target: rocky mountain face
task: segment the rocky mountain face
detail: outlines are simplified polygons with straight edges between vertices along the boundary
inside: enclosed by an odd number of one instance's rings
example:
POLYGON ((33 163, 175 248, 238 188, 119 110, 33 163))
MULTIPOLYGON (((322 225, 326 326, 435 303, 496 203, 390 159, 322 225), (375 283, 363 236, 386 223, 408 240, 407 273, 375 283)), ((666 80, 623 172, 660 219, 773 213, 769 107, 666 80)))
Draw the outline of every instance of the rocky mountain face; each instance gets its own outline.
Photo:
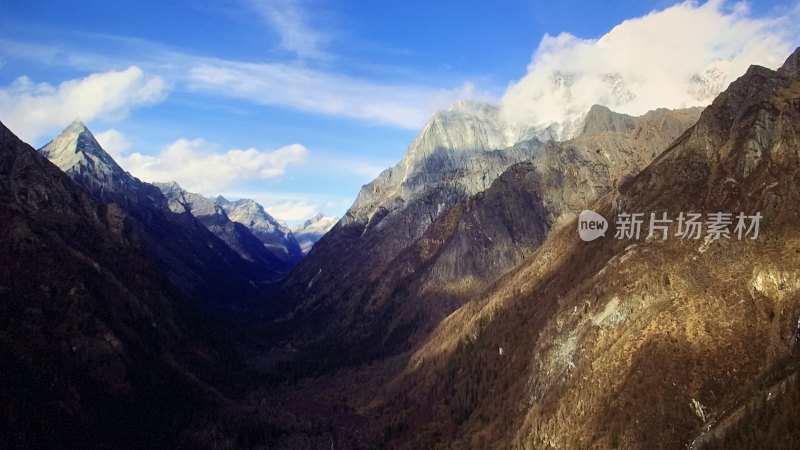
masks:
POLYGON ((568 222, 587 206, 645 167, 671 142, 696 121, 701 108, 677 111, 657 110, 636 118, 614 113, 604 107, 594 107, 588 114, 576 138, 563 142, 526 141, 505 149, 471 151, 459 164, 448 158, 434 170, 429 164, 425 170, 408 161, 415 160, 424 138, 418 138, 411 146, 405 160, 365 187, 346 217, 315 245, 314 250, 282 284, 282 310, 288 327, 299 329, 298 341, 318 350, 305 352, 303 357, 328 366, 381 357, 410 348, 421 340, 477 290, 489 284, 531 256, 554 228, 568 222), (413 174, 390 195, 378 187, 402 173, 413 174), (380 199, 395 196, 395 204, 380 203, 380 199), (377 210, 368 220, 365 212, 373 208, 377 210))
MULTIPOLYGON (((337 251, 349 250, 342 254, 359 255, 356 261, 348 262, 342 276, 352 280, 359 280, 358 273, 379 272, 430 229, 435 221, 445 216, 454 206, 467 202, 470 197, 487 190, 500 175, 515 164, 532 160, 542 149, 542 141, 581 135, 585 123, 594 126, 596 115, 584 117, 574 123, 563 124, 557 133, 552 127, 544 129, 520 127, 507 121, 498 107, 479 102, 461 101, 448 110, 436 113, 411 143, 402 161, 379 175, 377 179, 363 187, 353 205, 341 220, 341 229, 348 228, 360 231, 342 232, 342 236, 358 236, 358 242, 342 242, 337 251)), ((317 259, 317 263, 310 263, 310 272, 306 273, 301 269, 297 278, 306 283, 322 269, 320 262, 332 258, 331 254, 317 259)))
POLYGON ((294 265, 292 260, 287 258, 288 253, 287 249, 296 245, 290 232, 284 235, 284 239, 289 239, 282 245, 268 246, 253 234, 250 228, 241 223, 233 221, 229 218, 224 208, 214 199, 208 198, 196 193, 189 192, 180 187, 176 182, 171 183, 153 183, 167 199, 171 211, 178 214, 188 213, 196 217, 202 224, 223 241, 243 259, 255 263, 258 267, 264 269, 264 278, 277 280, 286 275, 294 265))
POLYGON ((798 355, 800 296, 798 213, 794 207, 800 200, 800 84, 798 48, 779 71, 753 66, 705 109, 697 123, 675 141, 648 166, 586 206, 611 221, 607 237, 584 243, 577 235, 578 221, 573 219, 551 233, 529 258, 449 316, 414 354, 400 376, 385 386, 386 403, 366 413, 383 417, 395 447, 502 448, 792 448, 800 439, 794 399, 798 398, 798 355), (732 220, 727 238, 711 239, 707 222, 699 239, 680 238, 677 220, 681 212, 725 213, 763 216, 757 238, 752 232, 739 240, 732 220), (673 218, 666 231, 658 230, 652 238, 616 239, 613 235, 622 228, 619 213, 652 213, 673 218))
MULTIPOLYGON (((0 124, 0 353, 3 368, 0 380, 0 448, 64 448, 129 447, 134 443, 146 447, 194 446, 196 434, 202 432, 232 389, 230 384, 218 382, 226 376, 242 376, 242 367, 232 359, 234 352, 212 339, 193 303, 178 293, 147 256, 133 218, 117 203, 99 203, 56 167, 0 124)), ((89 154, 87 163, 102 161, 102 154, 89 154)), ((114 173, 100 175, 114 181, 114 173)))
POLYGON ((88 129, 81 123, 76 121, 66 128, 62 134, 41 149, 40 153, 60 168, 77 183, 91 193, 95 199, 104 204, 114 203, 130 218, 145 251, 173 284, 190 297, 218 303, 255 294, 258 285, 275 278, 259 261, 243 259, 191 214, 171 212, 167 200, 157 187, 141 181, 127 173, 104 151, 88 129))
POLYGON ((250 199, 241 199, 234 201, 230 201, 220 195, 216 200, 216 204, 220 206, 225 213, 232 221, 242 224, 248 228, 276 258, 280 259, 286 266, 292 267, 303 258, 303 253, 290 228, 266 212, 262 205, 250 199))
POLYGON ((311 218, 305 221, 304 223, 292 228, 292 232, 299 244, 304 255, 308 253, 316 242, 331 229, 335 226, 339 219, 335 217, 325 216, 321 213, 318 213, 311 218))
MULTIPOLYGON (((478 102, 460 101, 448 110, 436 113, 420 132, 408 148, 402 161, 379 175, 377 179, 363 187, 355 202, 343 219, 344 224, 357 223, 364 224, 390 213, 414 212, 411 206, 420 198, 431 192, 446 189, 453 192, 437 204, 429 205, 421 216, 435 219, 457 200, 484 190, 511 164, 530 158, 538 148, 538 142, 531 142, 512 151, 506 151, 503 158, 497 158, 491 151, 509 148, 519 142, 549 138, 549 134, 521 131, 505 121, 498 107, 478 102)), ((412 230, 412 239, 418 237, 425 228, 412 230)))

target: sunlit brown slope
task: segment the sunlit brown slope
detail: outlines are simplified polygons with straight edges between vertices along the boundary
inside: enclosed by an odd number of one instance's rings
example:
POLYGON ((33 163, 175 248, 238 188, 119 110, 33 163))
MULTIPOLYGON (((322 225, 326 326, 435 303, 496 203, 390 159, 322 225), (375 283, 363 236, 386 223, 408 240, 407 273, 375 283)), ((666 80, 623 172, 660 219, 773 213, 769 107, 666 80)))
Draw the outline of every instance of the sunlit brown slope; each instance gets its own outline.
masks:
POLYGON ((795 403, 782 401, 764 407, 766 398, 794 394, 800 302, 800 215, 800 99, 799 48, 778 72, 754 66, 704 111, 699 121, 644 171, 590 207, 610 219, 620 212, 668 212, 674 219, 680 211, 763 213, 759 239, 683 240, 672 235, 669 239, 616 240, 613 225, 607 237, 586 244, 577 237, 575 220, 556 232, 520 267, 447 318, 412 359, 406 374, 391 384, 385 406, 372 409, 393 432, 392 446, 414 448, 699 448, 723 440, 734 447, 760 441, 761 448, 796 448, 800 441, 795 403), (752 411, 761 411, 762 428, 753 427, 752 411), (781 434, 771 420, 786 427, 781 434))

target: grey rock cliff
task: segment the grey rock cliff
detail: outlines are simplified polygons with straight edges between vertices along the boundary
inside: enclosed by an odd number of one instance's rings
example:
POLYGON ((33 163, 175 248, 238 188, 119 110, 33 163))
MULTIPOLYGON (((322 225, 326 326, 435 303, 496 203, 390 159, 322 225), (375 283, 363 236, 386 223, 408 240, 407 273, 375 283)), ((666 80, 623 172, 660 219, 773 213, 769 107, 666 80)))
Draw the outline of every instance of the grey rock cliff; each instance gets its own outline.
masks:
POLYGON ((222 240, 242 258, 255 264, 262 269, 265 278, 276 280, 286 275, 294 266, 297 260, 287 259, 288 249, 294 245, 292 234, 284 235, 284 245, 268 246, 253 234, 252 230, 243 224, 230 219, 222 205, 218 201, 199 194, 186 191, 174 182, 169 183, 154 183, 162 192, 168 200, 170 209, 175 213, 180 214, 187 213, 193 215, 210 231, 222 240))

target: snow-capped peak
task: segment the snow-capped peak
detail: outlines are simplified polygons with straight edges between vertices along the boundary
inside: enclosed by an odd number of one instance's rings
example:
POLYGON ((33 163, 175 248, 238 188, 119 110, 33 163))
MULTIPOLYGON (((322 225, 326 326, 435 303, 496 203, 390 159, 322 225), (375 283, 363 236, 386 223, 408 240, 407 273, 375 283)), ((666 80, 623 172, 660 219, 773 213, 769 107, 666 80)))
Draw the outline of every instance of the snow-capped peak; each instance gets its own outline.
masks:
POLYGON ((279 248, 286 252, 291 258, 299 260, 302 256, 301 250, 290 229, 286 224, 270 215, 262 205, 251 199, 241 199, 234 201, 230 201, 220 195, 215 201, 224 211, 231 220, 242 224, 251 230, 253 234, 263 242, 266 247, 273 249, 279 248))
POLYGON ((536 139, 543 141, 551 140, 560 141, 572 138, 581 130, 586 111, 576 114, 561 122, 532 124, 520 123, 505 110, 503 106, 474 100, 459 100, 447 109, 435 113, 412 142, 397 168, 396 179, 401 182, 421 172, 429 174, 433 171, 446 171, 461 165, 473 155, 485 151, 505 149, 521 142, 536 139))
POLYGON ((324 233, 331 229, 339 220, 337 217, 331 216, 326 216, 321 213, 317 213, 301 225, 293 227, 292 230, 295 234, 299 232, 303 232, 316 231, 324 233))
MULTIPOLYGON (((552 140, 560 141, 572 138, 581 130, 586 111, 576 115, 561 123, 535 124, 520 123, 506 111, 504 106, 473 100, 460 100, 449 108, 435 113, 410 144, 402 160, 395 166, 382 172, 377 179, 364 187, 344 219, 345 223, 353 221, 365 222, 382 208, 389 211, 400 208, 441 183, 457 184, 461 186, 464 194, 473 194, 488 187, 491 183, 508 165, 531 158, 537 151, 541 142, 552 140), (493 155, 495 150, 504 152, 504 158, 493 155)), ((429 217, 434 217, 443 207, 429 217)))
POLYGON ((316 242, 332 228, 335 226, 339 219, 332 216, 326 216, 321 213, 318 213, 300 225, 293 227, 292 231, 304 254, 308 253, 316 242))

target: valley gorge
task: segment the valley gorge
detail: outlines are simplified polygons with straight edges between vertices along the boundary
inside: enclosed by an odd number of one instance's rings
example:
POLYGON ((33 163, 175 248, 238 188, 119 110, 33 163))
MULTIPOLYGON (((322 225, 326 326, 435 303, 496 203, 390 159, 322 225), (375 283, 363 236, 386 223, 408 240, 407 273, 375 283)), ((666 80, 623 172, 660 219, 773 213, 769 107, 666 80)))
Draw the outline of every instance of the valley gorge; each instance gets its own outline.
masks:
POLYGON ((800 443, 797 401, 800 397, 800 211, 800 47, 776 70, 753 65, 705 107, 656 109, 634 117, 597 104, 569 122, 543 127, 511 125, 495 106, 470 99, 433 115, 410 144, 402 160, 366 185, 340 220, 320 215, 289 228, 253 199, 194 194, 176 182, 148 184, 125 171, 80 120, 37 151, 0 124, 0 352, 5 368, 0 379, 0 448, 18 448, 533 449, 661 449, 796 448, 800 443), (688 212, 760 215, 760 229, 737 239, 733 215, 728 238, 682 239, 675 220, 658 234, 622 239, 620 216, 631 212, 675 218, 688 212), (589 210, 609 220, 605 235, 590 242, 579 237, 581 211, 589 210))

